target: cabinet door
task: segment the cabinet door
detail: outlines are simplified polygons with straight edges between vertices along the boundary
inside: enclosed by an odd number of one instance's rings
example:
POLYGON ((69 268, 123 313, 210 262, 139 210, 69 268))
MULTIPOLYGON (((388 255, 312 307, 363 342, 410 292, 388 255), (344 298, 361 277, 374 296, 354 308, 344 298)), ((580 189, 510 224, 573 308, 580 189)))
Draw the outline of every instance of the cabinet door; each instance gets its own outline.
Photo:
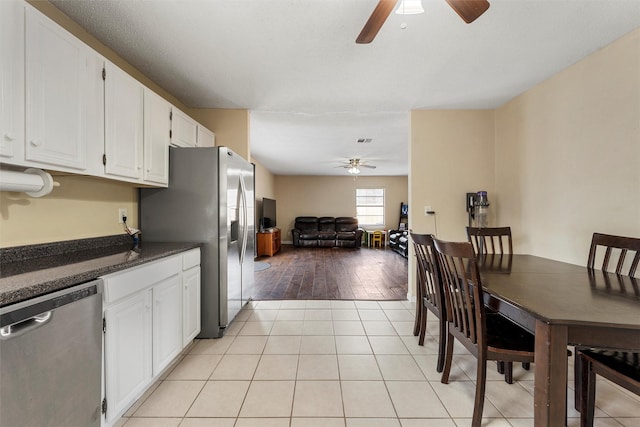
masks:
POLYGON ((0 56, 1 60, 0 65, 0 160, 10 162, 21 162, 24 156, 24 98, 25 94, 24 77, 24 2, 16 0, 0 1, 0 56))
POLYGON ((145 87, 144 92, 144 181, 166 185, 168 184, 168 163, 171 123, 171 104, 155 93, 145 87))
POLYGON ((200 333, 201 327, 201 316, 200 312, 201 308, 200 301, 201 290, 200 286, 201 282, 201 276, 200 267, 198 266, 183 272, 182 280, 183 286, 183 340, 182 345, 185 347, 190 344, 193 339, 200 333))
POLYGON ((143 86, 132 77, 113 64, 107 61, 105 65, 105 153, 106 157, 105 174, 134 179, 142 179, 143 155, 143 86))
POLYGON ((202 147, 215 147, 215 136, 213 132, 203 126, 198 123, 197 146, 202 147))
POLYGON ((26 11, 26 71, 26 139, 25 156, 27 160, 36 162, 82 170, 86 168, 85 146, 87 136, 87 103, 89 66, 88 62, 90 55, 96 55, 87 46, 39 12, 29 7, 26 11))
POLYGON ((182 286, 180 274, 176 274, 159 283, 153 287, 153 376, 157 375, 179 354, 182 349, 182 286))
POLYGON ((172 110, 171 137, 171 144, 175 146, 184 147, 193 147, 197 146, 197 123, 183 112, 175 107, 172 110))
POLYGON ((112 421, 120 415, 143 391, 151 380, 152 376, 151 356, 152 352, 152 310, 151 289, 138 292, 119 303, 111 306, 105 310, 106 329, 105 334, 105 377, 106 395, 108 406, 107 421, 112 421))

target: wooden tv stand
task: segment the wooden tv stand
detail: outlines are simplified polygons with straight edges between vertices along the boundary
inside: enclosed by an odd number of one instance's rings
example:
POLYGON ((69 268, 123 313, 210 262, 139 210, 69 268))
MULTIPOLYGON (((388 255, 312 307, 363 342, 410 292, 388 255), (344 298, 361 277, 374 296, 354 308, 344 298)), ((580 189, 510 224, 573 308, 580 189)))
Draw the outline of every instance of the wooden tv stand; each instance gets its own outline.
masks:
POLYGON ((257 233, 257 256, 264 256, 262 255, 272 256, 276 254, 280 250, 281 246, 281 232, 279 228, 274 228, 269 231, 257 233))

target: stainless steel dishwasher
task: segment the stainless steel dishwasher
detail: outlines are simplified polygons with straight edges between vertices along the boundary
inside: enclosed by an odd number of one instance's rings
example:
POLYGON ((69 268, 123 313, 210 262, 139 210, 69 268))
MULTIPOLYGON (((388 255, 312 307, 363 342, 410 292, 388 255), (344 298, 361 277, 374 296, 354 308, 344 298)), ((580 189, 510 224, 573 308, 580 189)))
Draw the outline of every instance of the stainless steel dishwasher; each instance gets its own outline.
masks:
POLYGON ((102 306, 102 280, 98 280, 8 306, 0 309, 0 427, 33 426, 76 426, 83 427, 100 425, 101 405, 102 306))

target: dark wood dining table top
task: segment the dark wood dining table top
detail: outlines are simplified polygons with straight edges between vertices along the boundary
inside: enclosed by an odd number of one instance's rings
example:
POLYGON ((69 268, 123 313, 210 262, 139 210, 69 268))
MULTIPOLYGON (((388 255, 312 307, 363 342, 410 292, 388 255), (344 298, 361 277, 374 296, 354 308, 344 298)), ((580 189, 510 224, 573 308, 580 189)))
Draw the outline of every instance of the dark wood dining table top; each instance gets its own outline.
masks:
MULTIPOLYGON (((496 268, 498 259, 486 258, 484 265, 481 258, 479 264, 481 279, 486 292, 503 303, 508 303, 525 312, 532 318, 553 324, 610 326, 616 328, 638 329, 638 340, 629 344, 630 348, 640 349, 640 279, 619 276, 597 270, 590 270, 585 267, 529 255, 502 256, 501 268, 496 268)), ((533 331, 534 325, 522 325, 533 331)))
POLYGON ((578 345, 640 351, 640 279, 620 276, 576 265, 530 255, 514 255, 490 256, 478 259, 485 302, 490 307, 532 332, 535 336, 534 427, 555 427, 563 425, 566 419, 567 355, 567 345, 578 345))

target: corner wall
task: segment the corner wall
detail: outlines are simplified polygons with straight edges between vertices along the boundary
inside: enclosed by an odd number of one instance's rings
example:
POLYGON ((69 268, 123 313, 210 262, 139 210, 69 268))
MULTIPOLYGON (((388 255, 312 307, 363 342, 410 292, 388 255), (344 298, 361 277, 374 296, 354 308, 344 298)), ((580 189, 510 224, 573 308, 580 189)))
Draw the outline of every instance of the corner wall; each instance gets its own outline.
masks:
POLYGON ((514 250, 577 264, 585 265, 593 232, 640 237, 640 30, 636 30, 554 76, 496 110, 496 192, 501 201, 495 212, 502 224, 510 224, 514 230, 514 250))
MULTIPOLYGON (((468 217, 466 211, 466 193, 486 190, 493 207, 501 202, 495 194, 494 173, 494 110, 413 110, 411 114, 411 138, 409 159, 410 165, 410 184, 409 221, 410 227, 414 232, 422 234, 431 233, 443 240, 467 240, 465 228, 468 224, 468 217), (430 206, 437 214, 425 216, 424 206, 430 206)), ((490 215, 489 224, 495 224, 495 218, 490 215)))

